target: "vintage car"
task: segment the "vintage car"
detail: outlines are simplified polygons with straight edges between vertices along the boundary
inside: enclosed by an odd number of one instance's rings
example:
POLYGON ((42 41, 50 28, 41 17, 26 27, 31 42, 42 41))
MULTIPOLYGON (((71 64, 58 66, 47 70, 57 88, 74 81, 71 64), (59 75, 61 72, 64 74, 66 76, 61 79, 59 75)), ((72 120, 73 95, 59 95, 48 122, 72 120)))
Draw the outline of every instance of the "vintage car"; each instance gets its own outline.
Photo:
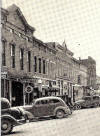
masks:
POLYGON ((30 119, 34 118, 47 117, 53 116, 54 118, 54 116, 58 118, 62 118, 69 115, 70 114, 72 114, 72 110, 70 110, 68 106, 66 104, 61 98, 51 96, 49 97, 45 97, 39 98, 35 100, 34 101, 32 104, 32 105, 22 107, 25 108, 23 109, 31 113, 32 116, 28 116, 27 114, 27 118, 30 119), (33 118, 30 118, 31 117, 33 118))
POLYGON ((74 109, 88 108, 92 107, 96 107, 100 106, 100 96, 95 95, 93 96, 86 96, 79 100, 74 103, 74 109))
POLYGON ((20 125, 26 122, 26 115, 23 109, 24 108, 20 108, 12 107, 10 105, 10 101, 9 103, 8 99, 4 98, 1 98, 1 133, 3 134, 7 134, 11 132, 14 126, 19 125, 20 125))

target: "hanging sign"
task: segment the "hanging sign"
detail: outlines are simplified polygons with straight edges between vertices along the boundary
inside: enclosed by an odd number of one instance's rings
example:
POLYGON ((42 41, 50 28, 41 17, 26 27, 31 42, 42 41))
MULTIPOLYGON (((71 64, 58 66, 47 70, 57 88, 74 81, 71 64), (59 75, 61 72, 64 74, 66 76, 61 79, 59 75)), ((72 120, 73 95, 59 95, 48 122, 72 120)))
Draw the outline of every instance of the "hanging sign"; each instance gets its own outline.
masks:
POLYGON ((25 92, 27 93, 31 93, 33 91, 33 87, 29 85, 27 87, 26 85, 25 92))
POLYGON ((1 77, 2 79, 6 79, 7 77, 7 72, 1 72, 1 77))

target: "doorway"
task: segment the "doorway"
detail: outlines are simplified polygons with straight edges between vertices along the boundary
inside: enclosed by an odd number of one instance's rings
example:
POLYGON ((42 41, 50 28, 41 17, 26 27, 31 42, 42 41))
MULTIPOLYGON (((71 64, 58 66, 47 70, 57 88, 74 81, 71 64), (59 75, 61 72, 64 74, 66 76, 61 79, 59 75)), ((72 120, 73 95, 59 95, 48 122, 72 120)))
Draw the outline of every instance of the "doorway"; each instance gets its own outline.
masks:
POLYGON ((12 106, 19 106, 23 105, 23 84, 19 82, 13 81, 12 84, 12 106))

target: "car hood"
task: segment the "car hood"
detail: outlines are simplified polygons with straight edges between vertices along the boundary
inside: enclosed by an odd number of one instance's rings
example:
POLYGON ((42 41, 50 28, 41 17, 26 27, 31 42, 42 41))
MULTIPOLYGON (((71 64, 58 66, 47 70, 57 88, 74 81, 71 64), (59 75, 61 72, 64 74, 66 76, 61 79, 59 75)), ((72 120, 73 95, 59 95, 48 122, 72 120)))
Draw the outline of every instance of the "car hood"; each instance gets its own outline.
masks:
POLYGON ((32 107, 32 105, 27 105, 23 106, 19 106, 18 108, 23 108, 25 110, 30 110, 32 107))
POLYGON ((10 110, 13 111, 18 111, 19 113, 19 108, 17 107, 11 107, 10 110))
POLYGON ((82 103, 86 101, 84 100, 79 100, 74 103, 82 103))

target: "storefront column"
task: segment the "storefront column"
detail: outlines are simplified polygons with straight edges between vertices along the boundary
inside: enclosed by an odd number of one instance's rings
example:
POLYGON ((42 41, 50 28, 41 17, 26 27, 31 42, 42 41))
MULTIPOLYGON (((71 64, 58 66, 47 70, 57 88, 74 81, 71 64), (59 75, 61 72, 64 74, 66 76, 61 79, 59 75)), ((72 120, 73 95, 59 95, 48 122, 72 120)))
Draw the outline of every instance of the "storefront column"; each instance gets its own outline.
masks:
POLYGON ((6 99, 6 79, 4 79, 4 96, 6 99))
POLYGON ((25 83, 23 83, 23 105, 25 105, 25 83))
POLYGON ((11 106, 12 104, 12 81, 9 80, 9 95, 11 106))

